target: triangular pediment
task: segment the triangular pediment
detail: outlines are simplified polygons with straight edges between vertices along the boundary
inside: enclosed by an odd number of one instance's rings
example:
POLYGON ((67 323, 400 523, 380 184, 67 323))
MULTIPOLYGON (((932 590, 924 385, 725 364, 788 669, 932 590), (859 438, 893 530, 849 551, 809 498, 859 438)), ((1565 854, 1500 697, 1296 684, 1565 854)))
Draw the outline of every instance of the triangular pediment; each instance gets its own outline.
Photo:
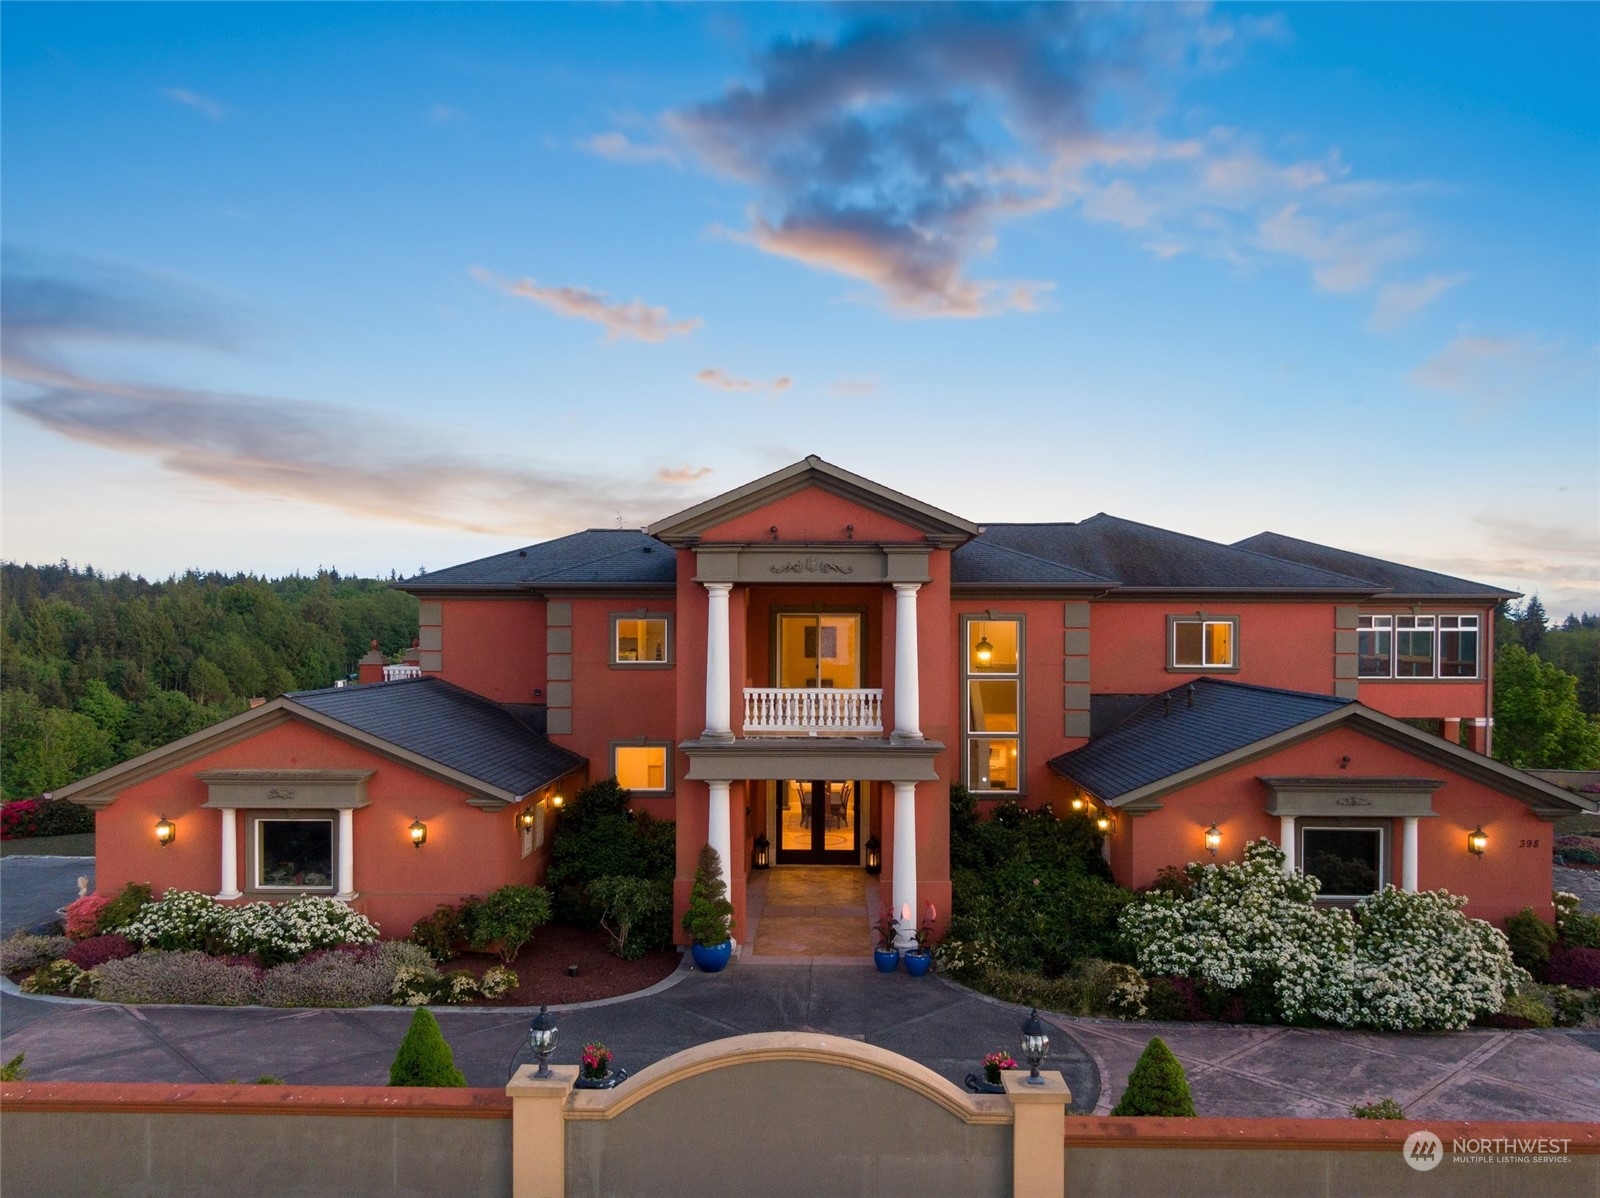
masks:
POLYGON ((901 524, 922 538, 943 545, 957 545, 978 534, 979 527, 972 522, 813 456, 656 522, 647 529, 648 534, 672 545, 692 545, 707 533, 809 489, 818 489, 901 524))

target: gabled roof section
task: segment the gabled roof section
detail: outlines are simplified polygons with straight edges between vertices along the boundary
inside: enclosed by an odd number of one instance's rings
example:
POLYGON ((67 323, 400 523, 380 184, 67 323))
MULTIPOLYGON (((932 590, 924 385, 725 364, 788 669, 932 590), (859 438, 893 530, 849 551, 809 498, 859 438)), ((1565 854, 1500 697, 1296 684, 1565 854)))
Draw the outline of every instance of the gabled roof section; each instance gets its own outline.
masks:
POLYGON ((1303 725, 1354 704, 1354 700, 1203 678, 1151 697, 1109 730, 1080 748, 1050 760, 1050 767, 1114 807, 1126 796, 1238 750, 1303 725))
POLYGON ((1367 579, 1289 561, 1100 513, 1079 523, 986 524, 977 543, 997 545, 1120 583, 1120 592, 1138 591, 1239 593, 1248 592, 1370 595, 1384 588, 1367 579))
POLYGON ((55 795, 93 807, 106 806, 121 791, 291 721, 304 720, 471 793, 468 803, 491 808, 514 802, 583 766, 586 760, 549 742, 530 719, 436 678, 425 678, 360 686, 291 693, 55 791, 55 795))
POLYGON ((1098 593, 1116 587, 1116 581, 1101 576, 994 542, 984 535, 954 550, 951 563, 953 587, 1021 589, 1078 589, 1098 593))
POLYGON ((592 529, 426 574, 397 583, 399 589, 415 594, 505 592, 533 589, 594 586, 611 587, 673 587, 676 579, 676 555, 670 547, 639 530, 592 529))
POLYGON ((1233 547, 1321 569, 1372 580, 1391 592, 1387 597, 1398 599, 1421 598, 1459 598, 1490 601, 1520 597, 1520 593, 1472 581, 1269 532, 1264 532, 1235 543, 1233 547))
POLYGON ((818 487, 914 527, 934 541, 958 544, 978 533, 978 525, 813 456, 649 525, 647 532, 671 545, 690 545, 707 529, 810 487, 818 487))
POLYGON ((583 758, 553 744, 507 710, 489 700, 439 679, 425 678, 285 694, 292 703, 519 798, 550 783, 585 764, 583 758))
POLYGON ((1048 763, 1054 772, 1079 784, 1111 807, 1134 811, 1156 809, 1162 796, 1341 724, 1526 803, 1536 814, 1549 819, 1600 809, 1600 805, 1529 774, 1478 754, 1349 699, 1203 678, 1154 696, 1105 733, 1048 763))

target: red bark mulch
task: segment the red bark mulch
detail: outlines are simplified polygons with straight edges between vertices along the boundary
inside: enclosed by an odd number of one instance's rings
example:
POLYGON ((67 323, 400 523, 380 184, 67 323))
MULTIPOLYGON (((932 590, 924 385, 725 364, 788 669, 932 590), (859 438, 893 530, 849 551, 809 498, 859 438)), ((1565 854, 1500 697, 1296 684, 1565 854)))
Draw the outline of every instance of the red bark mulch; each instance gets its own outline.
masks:
MULTIPOLYGON (((635 961, 624 961, 609 952, 610 941, 604 932, 549 924, 539 929, 530 945, 525 945, 511 966, 518 974, 521 984, 513 991, 497 1000, 475 999, 471 1006, 553 1006, 618 996, 647 988, 671 974, 679 965, 680 955, 673 949, 656 950, 635 961), (577 965, 577 977, 569 976, 568 968, 577 965)), ((479 976, 492 966, 500 963, 498 955, 470 952, 438 967, 445 972, 464 968, 479 976)))

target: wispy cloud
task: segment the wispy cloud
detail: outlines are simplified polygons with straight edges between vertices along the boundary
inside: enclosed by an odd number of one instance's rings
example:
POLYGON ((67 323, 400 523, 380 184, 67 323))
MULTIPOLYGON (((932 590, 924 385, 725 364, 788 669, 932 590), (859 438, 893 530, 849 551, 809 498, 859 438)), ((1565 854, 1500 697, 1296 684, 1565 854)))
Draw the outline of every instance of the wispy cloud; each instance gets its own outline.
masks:
POLYGON ((1530 336, 1459 335, 1411 371, 1407 378, 1418 387, 1453 395, 1471 402, 1476 413, 1515 398, 1525 398, 1545 381, 1556 365, 1559 343, 1545 342, 1530 336))
POLYGON ((854 378, 850 377, 845 377, 836 380, 830 384, 828 389, 835 394, 848 395, 859 395, 874 392, 879 384, 875 377, 854 378))
POLYGON ((699 371, 695 376, 698 381, 705 385, 719 390, 731 392, 744 392, 767 391, 778 393, 788 390, 792 385, 792 379, 788 376, 781 376, 769 381, 759 381, 737 377, 720 368, 709 368, 699 371))
POLYGON ((430 126, 438 127, 465 121, 467 113, 462 109, 445 103, 435 103, 426 110, 423 117, 424 123, 430 126))
POLYGON ((695 468, 687 465, 677 469, 663 468, 658 471, 657 478, 664 482, 677 485, 687 485, 706 477, 713 473, 713 467, 703 467, 695 468))
POLYGON ((455 451, 441 429, 409 426, 390 415, 327 402, 91 378, 60 362, 75 349, 117 342, 214 349, 236 348, 239 325, 227 307, 213 309, 205 293, 123 268, 70 259, 68 273, 52 276, 36 258, 7 248, 0 300, 6 408, 21 417, 71 440, 158 462, 168 472, 243 492, 309 503, 403 524, 532 537, 558 534, 583 524, 610 524, 618 509, 644 516, 662 508, 668 480, 615 477, 455 451))
POLYGON ((222 104, 208 97, 184 88, 170 87, 163 89, 163 94, 170 100, 198 111, 211 121, 220 122, 226 118, 227 110, 222 104))
POLYGON ((646 144, 635 142, 625 134, 617 131, 610 131, 581 140, 578 144, 580 148, 599 157, 615 162, 633 164, 663 163, 676 167, 681 166, 680 159, 670 147, 659 144, 646 144))
POLYGON ((1450 275, 1431 274, 1417 281, 1390 283, 1380 291, 1367 327, 1372 331, 1382 333, 1393 332, 1452 289, 1466 282, 1470 276, 1464 272, 1450 275))
POLYGON ((563 316, 590 321, 604 327, 608 341, 626 338, 647 342, 663 342, 672 337, 685 335, 702 325, 699 317, 674 321, 665 307, 649 305, 638 299, 617 303, 610 302, 605 295, 579 287, 544 287, 527 278, 514 281, 500 278, 488 270, 474 266, 471 270, 472 276, 485 286, 515 297, 532 300, 563 316))

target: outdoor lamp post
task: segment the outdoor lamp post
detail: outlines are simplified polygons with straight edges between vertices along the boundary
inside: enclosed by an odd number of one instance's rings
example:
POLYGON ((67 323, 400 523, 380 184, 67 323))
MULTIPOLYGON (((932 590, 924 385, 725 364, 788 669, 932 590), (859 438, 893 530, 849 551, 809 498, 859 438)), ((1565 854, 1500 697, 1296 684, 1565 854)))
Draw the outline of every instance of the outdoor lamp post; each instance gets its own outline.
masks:
POLYGON ((1022 1026, 1022 1044, 1024 1056, 1030 1067, 1030 1073, 1025 1084, 1036 1085, 1044 1085, 1044 1079, 1040 1076, 1039 1067, 1048 1053, 1049 1039, 1042 1024, 1038 1018, 1036 1008, 1033 1008, 1029 1017, 1022 1026))
POLYGON ((155 836, 159 844, 164 847, 170 845, 175 838, 176 831, 175 824, 163 815, 158 820, 154 829, 155 836))
POLYGON ((548 1079, 551 1075, 548 1063, 556 1044, 558 1033, 557 1025, 549 1015, 547 1006, 542 1005, 538 1014, 530 1023, 527 1034, 529 1046, 539 1057, 539 1068, 533 1076, 538 1079, 548 1079))
POLYGON ((410 840, 414 847, 420 848, 425 843, 427 836, 427 827, 419 818, 413 821, 408 830, 410 840))
POLYGON ((1488 842, 1488 836, 1479 824, 1467 837, 1467 849, 1472 855, 1480 857, 1485 853, 1488 842))
POLYGON ((1223 837, 1220 830, 1214 822, 1206 831, 1204 835, 1205 847, 1214 857, 1219 849, 1223 837))

